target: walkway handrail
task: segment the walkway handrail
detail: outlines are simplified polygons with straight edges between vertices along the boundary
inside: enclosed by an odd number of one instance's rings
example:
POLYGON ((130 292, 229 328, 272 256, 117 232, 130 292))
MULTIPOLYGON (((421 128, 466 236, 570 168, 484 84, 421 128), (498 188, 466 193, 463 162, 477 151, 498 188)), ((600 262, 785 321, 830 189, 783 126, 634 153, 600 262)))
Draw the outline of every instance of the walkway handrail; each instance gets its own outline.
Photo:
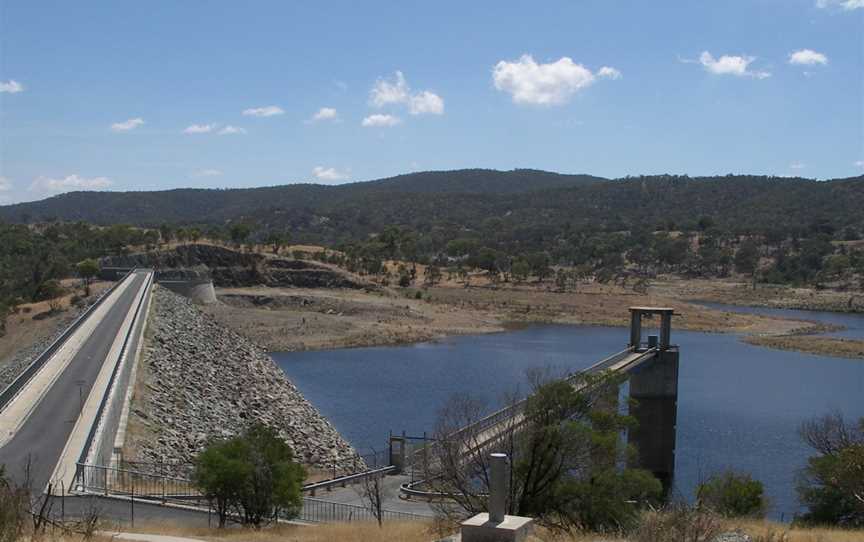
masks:
MULTIPOLYGON (((524 398, 498 410, 471 424, 456 431, 451 437, 468 430, 475 430, 479 432, 497 424, 503 419, 510 418, 523 411, 528 399, 524 398)), ((633 348, 629 347, 621 351, 611 355, 585 369, 569 375, 566 380, 571 381, 575 380, 577 376, 582 374, 599 372, 609 367, 627 355, 633 353, 633 348)))
POLYGON ((148 290, 152 285, 154 274, 151 270, 140 291, 143 292, 134 310, 133 316, 116 359, 105 393, 101 400, 92 425, 91 426, 81 453, 79 457, 78 463, 86 463, 96 432, 99 427, 110 393, 111 389, 115 382, 121 361, 126 353, 130 339, 136 330, 136 324, 141 314, 141 310, 144 302, 147 297, 148 290))
POLYGON ((121 278, 110 288, 99 295, 96 301, 92 304, 67 327, 65 331, 58 337, 38 356, 9 384, 0 393, 0 412, 17 396, 21 390, 69 338, 86 320, 96 308, 102 304, 130 275, 131 273, 121 278))
POLYGON ((385 467, 335 478, 328 480, 307 484, 301 487, 301 492, 314 492, 321 489, 326 489, 341 485, 343 487, 348 484, 360 481, 364 479, 384 475, 398 468, 394 465, 390 465, 385 467))

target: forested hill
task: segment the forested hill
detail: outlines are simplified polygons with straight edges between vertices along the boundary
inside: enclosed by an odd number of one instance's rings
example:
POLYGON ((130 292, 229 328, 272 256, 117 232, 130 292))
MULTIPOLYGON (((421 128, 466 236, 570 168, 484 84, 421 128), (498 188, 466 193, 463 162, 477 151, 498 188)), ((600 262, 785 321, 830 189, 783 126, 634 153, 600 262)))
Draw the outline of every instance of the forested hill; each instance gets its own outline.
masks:
POLYGON ((373 197, 382 198, 402 193, 507 195, 539 190, 574 186, 607 180, 587 175, 567 175, 534 170, 497 171, 493 170, 468 169, 462 170, 412 173, 384 179, 333 186, 310 184, 296 184, 248 189, 180 189, 152 192, 72 192, 39 201, 0 207, 0 219, 17 223, 42 222, 54 220, 83 221, 100 224, 127 223, 142 225, 157 225, 161 223, 217 223, 270 213, 277 216, 284 210, 310 210, 328 209, 335 205, 348 205, 373 197))
POLYGON ((706 216, 723 229, 743 232, 806 227, 815 223, 829 224, 835 231, 851 225, 860 231, 864 226, 864 176, 826 181, 754 176, 735 176, 694 178, 668 175, 611 180, 581 175, 566 175, 530 170, 504 172, 488 170, 464 170, 410 174, 383 180, 335 186, 303 184, 247 189, 218 190, 184 189, 154 192, 81 192, 65 194, 37 202, 0 207, 0 219, 10 222, 83 221, 99 224, 125 223, 146 226, 192 224, 218 226, 245 220, 256 230, 288 229, 294 239, 329 243, 362 238, 389 225, 403 225, 422 233, 436 231, 448 234, 493 226, 512 232, 523 231, 526 237, 550 237, 569 229, 624 230, 640 227, 689 226, 706 216))

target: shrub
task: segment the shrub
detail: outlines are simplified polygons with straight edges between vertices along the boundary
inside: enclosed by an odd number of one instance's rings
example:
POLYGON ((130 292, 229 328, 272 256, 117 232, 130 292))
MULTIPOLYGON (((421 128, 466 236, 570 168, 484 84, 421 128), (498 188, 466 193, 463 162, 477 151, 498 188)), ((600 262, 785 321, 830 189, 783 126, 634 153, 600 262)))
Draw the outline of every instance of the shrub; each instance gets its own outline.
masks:
POLYGON ((220 526, 224 526, 229 516, 236 513, 242 523, 257 526, 277 518, 292 518, 298 513, 302 504, 300 492, 305 475, 304 469, 293 461, 293 454, 285 442, 271 429, 256 424, 242 435, 228 440, 212 442, 197 458, 193 478, 202 490, 215 504, 220 526))
POLYGON ((62 296, 64 292, 58 280, 50 279, 42 282, 38 287, 34 296, 35 301, 41 301, 48 300, 62 296))
POLYGON ((767 506, 762 483, 754 479, 748 474, 740 474, 730 471, 711 476, 707 481, 699 485, 697 489, 697 500, 700 506, 706 507, 725 517, 763 517, 767 506))
POLYGON ((673 505, 659 511, 644 514, 638 527, 635 531, 632 538, 635 542, 713 542, 721 532, 722 528, 720 520, 712 512, 703 509, 691 508, 685 505, 673 505))
POLYGON ((807 506, 808 510, 797 522, 805 524, 837 525, 845 527, 864 527, 864 418, 860 419, 857 425, 846 422, 838 412, 806 423, 802 427, 800 432, 804 440, 819 453, 809 458, 808 464, 799 479, 797 488, 801 502, 807 506))
POLYGON ((0 542, 13 542, 21 539, 24 528, 27 508, 29 504, 28 495, 24 490, 13 483, 6 477, 4 466, 0 464, 0 542))

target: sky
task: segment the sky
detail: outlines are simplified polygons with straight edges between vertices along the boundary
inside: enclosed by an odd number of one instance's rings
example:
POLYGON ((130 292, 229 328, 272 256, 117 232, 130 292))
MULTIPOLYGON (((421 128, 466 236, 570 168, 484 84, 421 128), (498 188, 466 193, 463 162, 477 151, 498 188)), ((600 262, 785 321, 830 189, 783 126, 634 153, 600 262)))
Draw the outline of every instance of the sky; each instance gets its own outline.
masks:
POLYGON ((864 0, 699 0, 653 2, 617 0, 423 2, 403 1, 151 1, 147 2, 0 0, 0 204, 40 199, 70 190, 157 190, 184 187, 248 187, 304 182, 334 184, 380 178, 415 171, 473 168, 528 168, 611 177, 646 174, 724 175, 728 173, 829 178, 864 175, 864 0))

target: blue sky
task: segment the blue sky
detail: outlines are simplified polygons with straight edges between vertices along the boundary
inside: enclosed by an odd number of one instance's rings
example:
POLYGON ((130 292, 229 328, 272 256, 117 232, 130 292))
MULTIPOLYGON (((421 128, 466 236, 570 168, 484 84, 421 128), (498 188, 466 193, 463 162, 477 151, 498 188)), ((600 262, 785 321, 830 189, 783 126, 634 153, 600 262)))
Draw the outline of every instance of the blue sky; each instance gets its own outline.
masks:
POLYGON ((613 177, 659 173, 701 175, 743 173, 831 178, 864 174, 864 0, 814 0, 455 2, 80 1, 0 0, 0 203, 31 200, 74 189, 145 190, 185 187, 245 187, 301 182, 337 183, 378 178, 412 171, 480 167, 503 169, 530 168, 613 177))

